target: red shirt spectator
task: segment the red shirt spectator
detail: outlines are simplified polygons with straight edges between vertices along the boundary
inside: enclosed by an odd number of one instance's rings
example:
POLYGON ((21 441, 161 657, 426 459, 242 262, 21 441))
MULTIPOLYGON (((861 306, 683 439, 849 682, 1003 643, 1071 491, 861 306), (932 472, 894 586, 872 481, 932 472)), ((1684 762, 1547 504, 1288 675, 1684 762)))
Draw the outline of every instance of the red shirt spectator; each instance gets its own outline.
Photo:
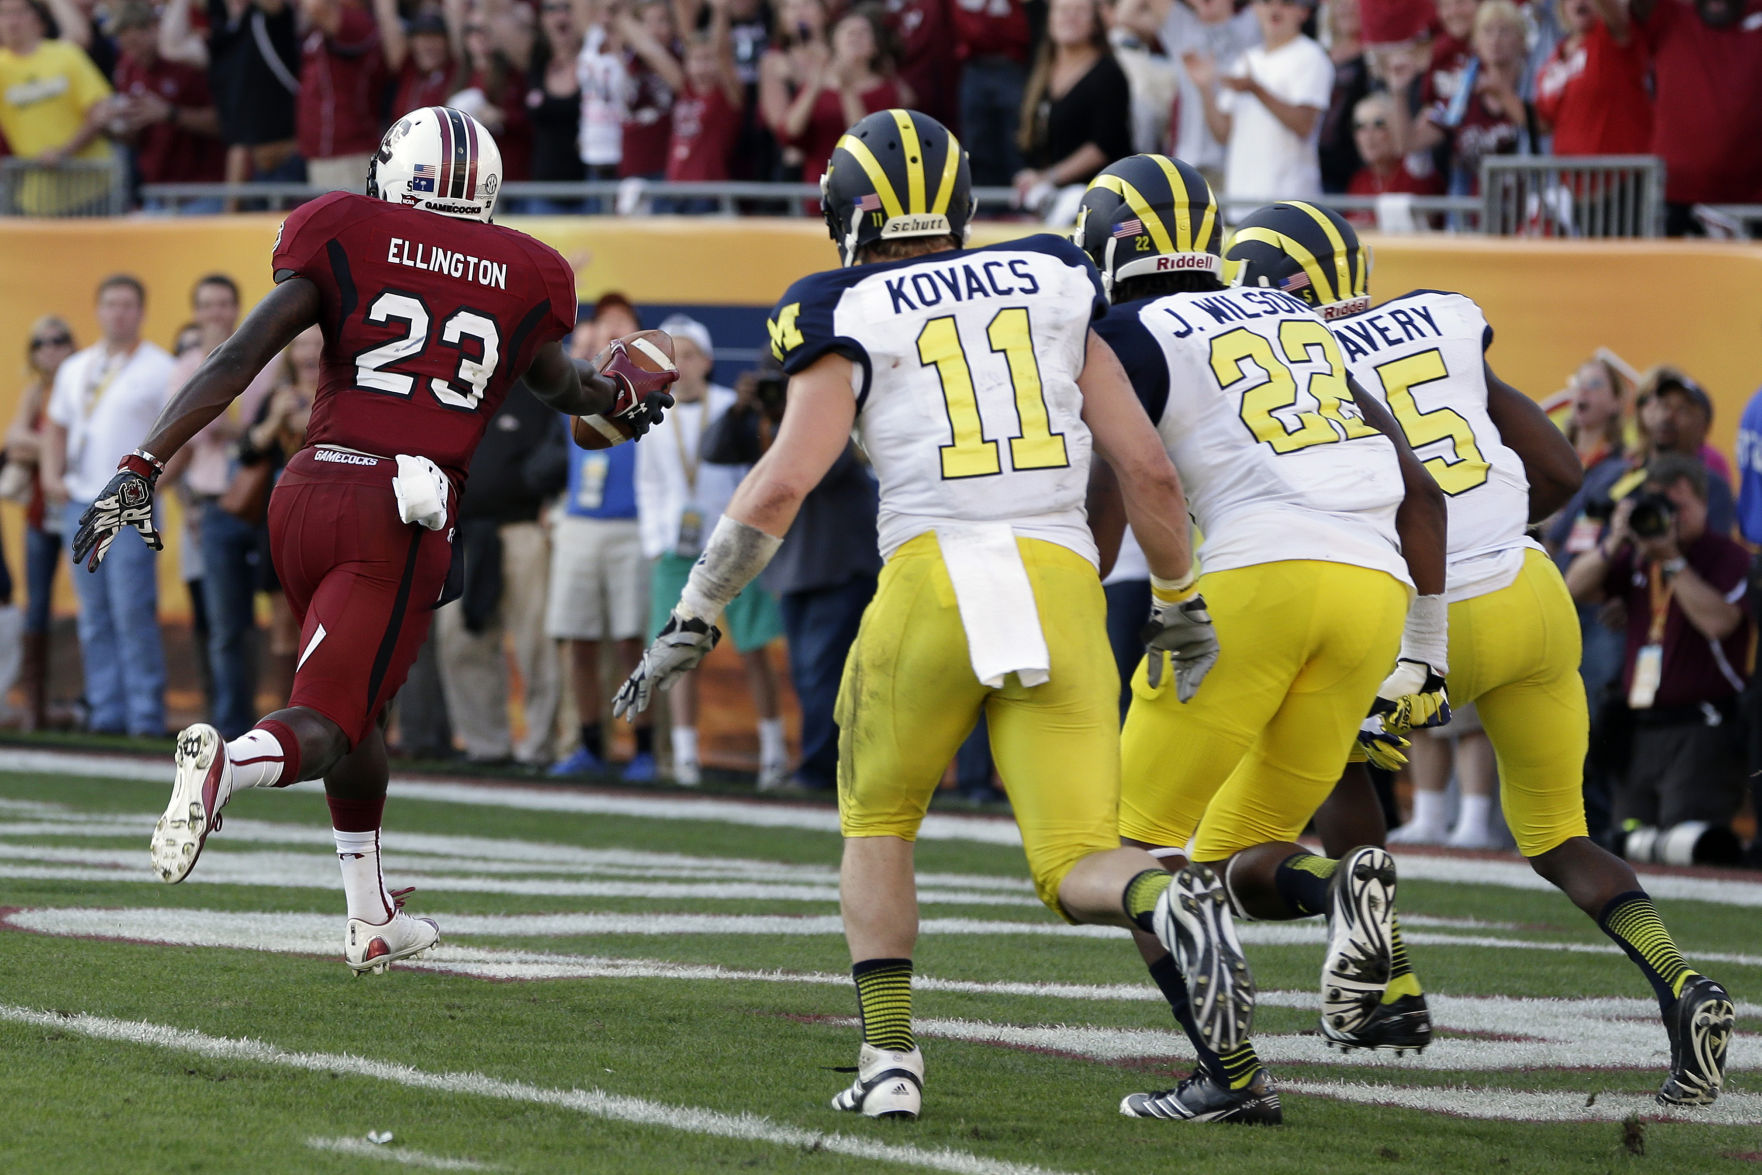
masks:
MULTIPOLYGON (((1620 17, 1621 32, 1617 34, 1598 13, 1598 0, 1565 0, 1564 9, 1569 32, 1539 71, 1536 83, 1536 112, 1540 120, 1553 128, 1554 155, 1612 155, 1645 154, 1650 150, 1653 116, 1652 99, 1645 82, 1649 64, 1644 45, 1635 37, 1625 17, 1620 17)), ((1604 7, 1612 7, 1612 0, 1601 0, 1604 7)))
POLYGON ((158 49, 158 16, 146 4, 128 3, 118 10, 110 25, 121 49, 114 80, 122 118, 135 132, 133 144, 143 183, 216 182, 223 178, 225 149, 218 136, 219 121, 204 69, 162 58, 158 49))
MULTIPOLYGON (((813 103, 805 130, 791 143, 802 151, 802 182, 817 184, 839 139, 852 123, 839 90, 821 89, 813 103)), ((856 93, 864 114, 905 105, 897 85, 890 79, 880 79, 856 93)))
POLYGON ((1666 201, 1678 204, 1709 202, 1745 203, 1762 202, 1762 69, 1762 23, 1754 12, 1746 19, 1744 0, 1700 0, 1692 7, 1683 0, 1634 0, 1633 13, 1639 36, 1652 51, 1657 99, 1652 151, 1666 161, 1666 201))
POLYGON ((618 176, 660 178, 667 172, 675 95, 684 83, 680 59, 684 52, 675 34, 672 7, 663 0, 644 0, 635 14, 618 17, 619 31, 626 46, 622 53, 627 79, 618 176))
MULTIPOLYGON (((1360 99, 1353 112, 1354 141, 1364 164, 1350 179, 1346 194, 1369 196, 1391 193, 1426 195, 1443 194, 1444 186, 1441 177, 1434 171, 1423 177, 1412 172, 1396 146, 1393 134, 1391 113, 1393 100, 1387 92, 1377 92, 1360 99)), ((1378 219, 1374 210, 1361 209, 1345 212, 1346 219, 1355 225, 1375 227, 1378 219)))
POLYGON ((913 95, 915 107, 948 125, 954 125, 957 72, 945 0, 886 0, 888 19, 898 47, 898 73, 913 95))
POLYGON ((304 7, 310 26, 302 45, 302 59, 296 123, 299 149, 308 162, 376 152, 382 132, 381 107, 385 70, 377 27, 369 13, 345 0, 304 0, 304 7))
POLYGON ((443 105, 456 88, 456 70, 447 26, 443 17, 434 11, 422 11, 406 25, 401 20, 394 0, 374 0, 374 11, 384 59, 396 82, 388 115, 394 119, 422 107, 443 105))
POLYGON ((1002 57, 1024 64, 1029 60, 1032 37, 1025 4, 1018 0, 952 0, 950 11, 957 56, 962 61, 986 57, 1002 57))
POLYGON ((668 181, 713 181, 730 179, 731 158, 742 129, 744 89, 738 79, 725 28, 702 40, 694 41, 685 55, 685 87, 672 108, 671 139, 665 174, 668 181))

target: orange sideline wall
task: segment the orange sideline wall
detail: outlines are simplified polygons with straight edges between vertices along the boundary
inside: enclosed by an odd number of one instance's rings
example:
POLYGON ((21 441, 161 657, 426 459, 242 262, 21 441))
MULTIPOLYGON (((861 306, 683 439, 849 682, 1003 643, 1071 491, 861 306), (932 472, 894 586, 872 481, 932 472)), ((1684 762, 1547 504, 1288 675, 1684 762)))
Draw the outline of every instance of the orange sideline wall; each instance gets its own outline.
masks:
MULTIPOLYGON (((1576 365, 1603 345, 1639 368, 1674 361, 1702 382, 1717 403, 1712 442, 1730 453, 1743 404, 1762 379, 1762 246, 1665 242, 1588 243, 1374 236, 1373 294, 1383 299, 1420 286, 1462 291, 1480 302, 1497 333, 1490 361, 1505 379, 1539 398, 1560 388, 1576 365)), ((16 408, 29 327, 35 316, 52 311, 69 319, 82 346, 96 338, 91 301, 96 283, 112 271, 134 272, 150 287, 145 335, 164 346, 188 316, 187 292, 199 275, 225 271, 241 284, 247 307, 270 287, 269 256, 279 217, 263 215, 99 222, 0 220, 0 356, 12 356, 11 367, 0 363, 0 419, 10 421, 16 408)), ((510 218, 510 223, 553 244, 576 266, 583 299, 619 288, 640 302, 769 306, 793 278, 836 262, 822 225, 807 220, 510 218)), ((184 608, 174 548, 160 562, 161 595, 168 618, 184 608)), ((22 576, 19 508, 4 506, 6 553, 16 579, 22 576)), ((975 244, 1021 235, 1026 226, 996 225, 975 233, 975 244)), ((71 595, 62 576, 58 604, 70 609, 71 595)))

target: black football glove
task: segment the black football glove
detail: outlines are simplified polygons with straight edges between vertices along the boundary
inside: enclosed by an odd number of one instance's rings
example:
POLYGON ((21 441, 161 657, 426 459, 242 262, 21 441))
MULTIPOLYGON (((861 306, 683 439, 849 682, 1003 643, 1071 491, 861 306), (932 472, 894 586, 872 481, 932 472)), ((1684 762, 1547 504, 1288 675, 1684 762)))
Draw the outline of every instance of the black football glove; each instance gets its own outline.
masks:
POLYGON ((698 618, 684 618, 674 609, 660 634, 644 653, 638 665, 615 695, 612 705, 614 717, 623 717, 632 721, 650 705, 655 687, 667 692, 684 673, 696 667, 718 643, 721 633, 718 627, 698 618))
POLYGON ((71 548, 74 563, 85 562, 89 572, 95 573, 120 531, 131 526, 138 530, 150 549, 160 551, 164 545, 154 525, 154 490, 159 471, 157 466, 139 455, 130 454, 119 463, 118 470, 92 505, 81 515, 71 548))
POLYGON ((1148 685, 1154 690, 1161 685, 1164 653, 1168 653, 1173 661, 1177 698, 1182 704, 1192 698, 1219 655, 1219 647, 1214 628, 1203 596, 1196 594, 1182 601, 1165 603, 1153 598, 1149 620, 1139 633, 1149 658, 1146 669, 1148 685))
POLYGON ((664 410, 674 405, 674 399, 666 388, 678 379, 678 371, 654 372, 640 367, 631 357, 622 340, 616 340, 608 347, 609 355, 599 372, 616 385, 617 393, 612 408, 604 414, 609 418, 620 422, 632 433, 632 439, 639 439, 663 419, 664 410))

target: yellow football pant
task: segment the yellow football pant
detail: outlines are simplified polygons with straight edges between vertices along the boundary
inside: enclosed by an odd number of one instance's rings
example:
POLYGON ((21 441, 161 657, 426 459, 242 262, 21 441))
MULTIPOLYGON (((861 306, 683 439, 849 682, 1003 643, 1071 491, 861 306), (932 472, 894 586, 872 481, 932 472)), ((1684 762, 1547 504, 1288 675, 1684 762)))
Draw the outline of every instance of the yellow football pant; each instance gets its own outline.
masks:
POLYGON ((1579 668, 1581 635, 1576 611, 1560 573, 1544 553, 1530 549, 1518 578, 1505 588, 1450 605, 1448 690, 1452 705, 1476 704, 1497 759, 1504 816, 1522 854, 1534 858, 1573 837, 1587 835, 1582 789, 1583 769, 1588 743, 1588 707, 1579 668))
POLYGON ((1221 656, 1190 703, 1179 703, 1166 667, 1160 688, 1151 690, 1143 663, 1134 675, 1132 701, 1122 738, 1121 836, 1148 844, 1182 848, 1193 837, 1192 859, 1215 862, 1258 844, 1294 840, 1331 789, 1380 684, 1395 662, 1410 596, 1410 588, 1386 573, 1352 565, 1317 561, 1283 561, 1205 574, 1200 584, 1216 627, 1221 656))
POLYGON ((985 710, 995 763, 1010 798, 1039 897, 1056 912, 1058 885, 1080 857, 1118 847, 1118 677, 1106 637, 1104 596, 1094 566, 1072 551, 1045 541, 1018 539, 1050 655, 1050 681, 1028 689, 1012 675, 999 690, 987 689, 975 676, 950 579, 934 534, 921 535, 902 546, 885 565, 845 667, 836 710, 840 728, 839 800, 841 829, 845 837, 895 836, 912 841, 951 758, 985 710))

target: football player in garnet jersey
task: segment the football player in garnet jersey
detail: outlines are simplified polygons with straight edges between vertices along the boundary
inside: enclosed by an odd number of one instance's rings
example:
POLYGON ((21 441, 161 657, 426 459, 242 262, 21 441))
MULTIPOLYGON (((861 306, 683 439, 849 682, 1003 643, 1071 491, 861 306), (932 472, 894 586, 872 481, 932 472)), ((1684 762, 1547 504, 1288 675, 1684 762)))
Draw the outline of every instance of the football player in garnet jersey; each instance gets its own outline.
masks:
POLYGON ((366 194, 333 193, 300 207, 284 221, 273 248, 275 286, 237 333, 207 359, 81 519, 73 554, 95 568, 122 527, 135 526, 155 550, 154 485, 164 463, 236 398, 254 375, 308 325, 319 324, 324 336, 323 363, 304 448, 291 459, 271 498, 269 520, 274 562, 303 633, 290 703, 229 744, 208 724, 190 725, 177 738, 174 791, 151 839, 154 869, 168 883, 187 876, 235 791, 324 778, 347 897, 344 961, 361 974, 433 947, 439 936, 434 921, 410 917, 383 884, 377 843, 389 775, 379 716, 406 677, 451 578, 454 511, 472 453, 516 378, 559 412, 614 416, 639 436, 672 401, 665 388, 677 375, 642 371, 615 342, 603 370, 566 356, 559 342, 576 324, 573 270, 552 248, 490 221, 502 177, 499 150, 483 126, 455 109, 429 106, 404 116, 387 132, 366 176, 366 194))

